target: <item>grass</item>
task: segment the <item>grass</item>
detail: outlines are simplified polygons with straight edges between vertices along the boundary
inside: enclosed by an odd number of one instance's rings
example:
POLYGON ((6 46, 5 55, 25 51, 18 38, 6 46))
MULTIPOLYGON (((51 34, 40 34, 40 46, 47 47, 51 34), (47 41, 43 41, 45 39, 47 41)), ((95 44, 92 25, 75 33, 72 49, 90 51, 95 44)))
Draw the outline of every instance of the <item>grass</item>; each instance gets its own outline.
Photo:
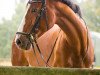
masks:
POLYGON ((8 66, 4 67, 5 66, 1 67, 0 68, 0 75, 100 75, 100 69, 81 69, 73 68, 69 69, 65 68, 43 68, 29 67, 6 67, 8 66))

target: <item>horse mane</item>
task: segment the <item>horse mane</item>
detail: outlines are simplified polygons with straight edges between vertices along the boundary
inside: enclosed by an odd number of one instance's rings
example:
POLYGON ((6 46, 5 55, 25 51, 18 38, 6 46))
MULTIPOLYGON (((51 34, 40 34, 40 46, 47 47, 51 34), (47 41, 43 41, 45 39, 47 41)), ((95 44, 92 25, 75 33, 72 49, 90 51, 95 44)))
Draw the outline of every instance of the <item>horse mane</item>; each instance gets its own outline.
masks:
POLYGON ((82 17, 81 11, 79 5, 76 4, 70 0, 62 0, 60 1, 68 6, 76 13, 80 16, 81 19, 82 17))

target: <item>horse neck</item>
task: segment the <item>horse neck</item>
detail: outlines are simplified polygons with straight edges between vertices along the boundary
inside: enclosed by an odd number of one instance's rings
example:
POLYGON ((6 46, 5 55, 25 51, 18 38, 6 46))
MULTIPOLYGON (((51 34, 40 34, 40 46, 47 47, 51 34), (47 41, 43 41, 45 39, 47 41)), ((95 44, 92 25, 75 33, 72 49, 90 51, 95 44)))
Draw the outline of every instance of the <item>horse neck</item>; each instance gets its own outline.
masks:
POLYGON ((55 6, 56 14, 57 12, 56 17, 56 22, 62 30, 63 30, 67 37, 74 41, 75 43, 80 42, 80 43, 82 47, 81 50, 83 48, 85 51, 86 49, 84 49, 85 47, 86 48, 87 44, 87 31, 86 27, 84 23, 71 9, 66 5, 60 2, 56 2, 54 6, 55 6))

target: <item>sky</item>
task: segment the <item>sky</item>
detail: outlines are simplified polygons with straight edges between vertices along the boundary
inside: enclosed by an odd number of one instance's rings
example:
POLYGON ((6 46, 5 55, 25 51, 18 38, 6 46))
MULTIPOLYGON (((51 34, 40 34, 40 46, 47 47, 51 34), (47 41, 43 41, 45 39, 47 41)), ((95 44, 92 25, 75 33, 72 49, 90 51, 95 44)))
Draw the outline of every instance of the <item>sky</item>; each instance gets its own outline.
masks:
POLYGON ((14 13, 15 5, 15 0, 1 0, 0 3, 0 22, 2 18, 5 17, 7 19, 11 19, 11 17, 14 13))
MULTIPOLYGON (((11 19, 12 15, 14 14, 15 6, 15 1, 20 1, 18 0, 0 0, 0 23, 3 17, 7 19, 11 19)), ((80 1, 82 0, 77 0, 80 1)))

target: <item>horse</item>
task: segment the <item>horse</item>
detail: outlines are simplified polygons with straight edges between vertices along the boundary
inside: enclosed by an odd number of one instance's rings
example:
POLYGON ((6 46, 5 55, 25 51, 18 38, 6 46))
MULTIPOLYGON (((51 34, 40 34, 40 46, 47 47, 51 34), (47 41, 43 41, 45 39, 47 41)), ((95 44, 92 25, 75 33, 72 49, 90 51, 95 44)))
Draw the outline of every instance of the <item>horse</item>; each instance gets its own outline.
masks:
MULTIPOLYGON (((87 68, 91 67, 94 59, 94 53, 92 41, 90 35, 89 35, 87 27, 86 28, 85 24, 82 19, 79 18, 73 11, 70 7, 59 0, 39 0, 35 1, 33 0, 31 1, 30 1, 27 7, 27 12, 24 19, 22 24, 19 28, 14 41, 15 41, 17 46, 22 49, 27 50, 31 48, 32 47, 31 44, 32 42, 36 41, 36 36, 37 34, 37 37, 42 37, 45 33, 48 30, 54 26, 54 24, 57 24, 61 29, 60 33, 57 39, 53 52, 53 57, 52 64, 50 63, 49 65, 51 65, 54 67, 60 67, 83 68, 87 68), (31 38, 32 35, 35 39, 34 41, 33 38, 31 38)), ((50 43, 51 40, 47 39, 46 42, 49 41, 48 43, 50 43)), ((44 61, 46 65, 48 65, 49 64, 45 62, 44 57, 43 60, 44 61)), ((43 41, 39 43, 41 44, 46 43, 43 41)), ((33 64, 34 67, 37 64, 33 64)), ((44 47, 42 46, 42 44, 40 48, 44 47)), ((35 42, 36 44, 37 46, 37 42, 35 42)))

